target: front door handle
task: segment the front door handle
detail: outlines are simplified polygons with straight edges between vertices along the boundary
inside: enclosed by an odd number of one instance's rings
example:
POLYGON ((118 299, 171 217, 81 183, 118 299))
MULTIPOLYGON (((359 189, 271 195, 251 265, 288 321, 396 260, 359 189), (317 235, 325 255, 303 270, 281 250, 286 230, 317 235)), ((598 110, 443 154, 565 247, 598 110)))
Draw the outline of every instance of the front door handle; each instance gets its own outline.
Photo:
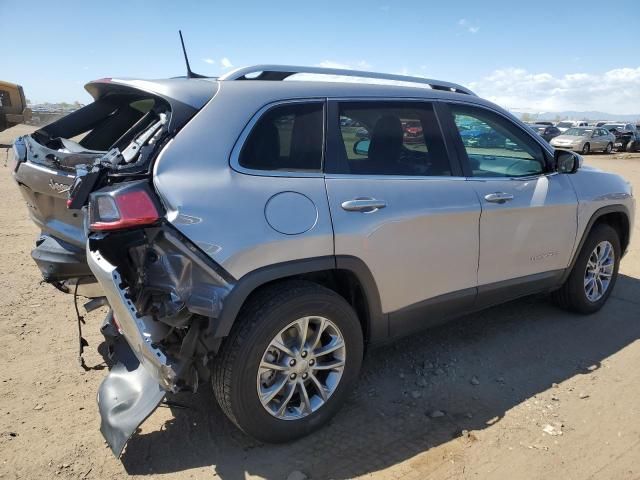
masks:
POLYGON ((504 204, 505 202, 513 200, 514 195, 509 193, 503 192, 494 192, 496 193, 491 193, 484 196, 484 198, 487 202, 494 203, 504 204))
POLYGON ((386 202, 382 200, 378 200, 373 198, 358 198, 352 200, 344 201, 341 205, 342 208, 347 211, 356 211, 363 212, 367 213, 374 212, 382 208, 386 207, 386 202))

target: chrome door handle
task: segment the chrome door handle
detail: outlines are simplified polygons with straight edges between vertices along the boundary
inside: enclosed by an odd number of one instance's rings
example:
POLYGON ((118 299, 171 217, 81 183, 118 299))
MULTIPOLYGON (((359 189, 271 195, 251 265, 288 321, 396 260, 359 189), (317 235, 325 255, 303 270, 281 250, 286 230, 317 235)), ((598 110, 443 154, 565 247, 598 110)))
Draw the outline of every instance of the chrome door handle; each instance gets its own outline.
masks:
POLYGON ((514 195, 509 193, 503 192, 494 192, 496 193, 491 193, 484 196, 484 198, 487 202, 503 204, 504 203, 513 200, 514 195))
POLYGON ((382 200, 379 200, 371 198, 358 198, 356 199, 350 200, 342 202, 341 206, 344 210, 349 211, 358 211, 367 213, 376 211, 382 208, 386 207, 386 202, 382 200))

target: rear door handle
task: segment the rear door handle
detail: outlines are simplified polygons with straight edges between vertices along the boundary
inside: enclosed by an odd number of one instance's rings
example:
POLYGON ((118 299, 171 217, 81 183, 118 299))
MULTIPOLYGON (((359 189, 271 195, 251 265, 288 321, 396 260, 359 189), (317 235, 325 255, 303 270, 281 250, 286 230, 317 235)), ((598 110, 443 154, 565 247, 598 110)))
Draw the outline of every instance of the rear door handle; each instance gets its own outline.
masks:
POLYGON ((368 213, 370 212, 374 212, 382 208, 386 207, 386 202, 382 200, 378 200, 373 198, 358 198, 352 200, 344 201, 341 205, 342 208, 347 211, 356 211, 368 213))
POLYGON ((509 193, 503 192, 494 192, 496 193, 491 193, 484 196, 484 198, 487 202, 503 204, 504 203, 513 200, 514 195, 509 193))

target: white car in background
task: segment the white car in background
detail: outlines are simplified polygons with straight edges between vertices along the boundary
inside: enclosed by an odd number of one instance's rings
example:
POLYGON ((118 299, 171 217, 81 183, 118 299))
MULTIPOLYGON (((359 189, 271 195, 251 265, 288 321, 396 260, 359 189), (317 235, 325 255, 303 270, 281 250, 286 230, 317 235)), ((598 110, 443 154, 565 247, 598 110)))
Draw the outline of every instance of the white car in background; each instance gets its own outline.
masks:
POLYGON ((562 121, 558 123, 557 122, 556 126, 560 131, 564 133, 567 129, 577 127, 585 127, 589 126, 587 121, 562 121))

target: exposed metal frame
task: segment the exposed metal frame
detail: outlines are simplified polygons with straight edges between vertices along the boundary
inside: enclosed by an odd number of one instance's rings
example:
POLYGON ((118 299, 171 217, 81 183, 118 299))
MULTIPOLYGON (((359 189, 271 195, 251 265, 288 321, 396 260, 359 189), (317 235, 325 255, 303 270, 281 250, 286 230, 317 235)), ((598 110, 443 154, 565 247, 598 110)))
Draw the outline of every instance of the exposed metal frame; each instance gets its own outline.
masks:
POLYGON ((241 80, 262 80, 281 81, 293 75, 302 73, 309 74, 340 76, 366 78, 422 84, 427 85, 432 89, 476 96, 472 91, 458 84, 432 79, 403 75, 382 73, 345 69, 340 69, 316 67, 281 65, 256 65, 254 66, 242 67, 232 71, 218 78, 219 81, 241 80), (256 76, 246 77, 252 74, 256 76))

